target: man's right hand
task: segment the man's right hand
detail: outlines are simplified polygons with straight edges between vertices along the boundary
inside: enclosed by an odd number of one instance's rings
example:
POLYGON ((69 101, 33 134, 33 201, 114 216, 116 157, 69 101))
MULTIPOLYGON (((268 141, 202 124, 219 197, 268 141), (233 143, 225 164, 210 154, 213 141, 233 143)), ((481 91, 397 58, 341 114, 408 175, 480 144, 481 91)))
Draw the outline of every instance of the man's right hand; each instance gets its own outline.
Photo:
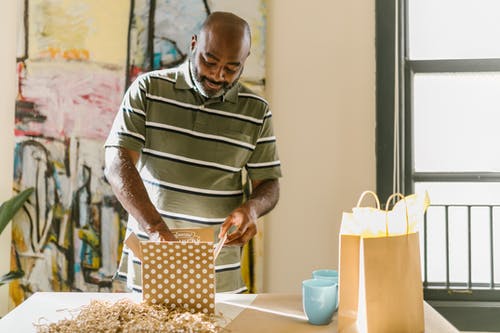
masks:
POLYGON ((147 228, 147 232, 149 236, 151 241, 174 241, 178 240, 176 238, 164 222, 163 221, 156 224, 151 226, 151 225, 147 228))

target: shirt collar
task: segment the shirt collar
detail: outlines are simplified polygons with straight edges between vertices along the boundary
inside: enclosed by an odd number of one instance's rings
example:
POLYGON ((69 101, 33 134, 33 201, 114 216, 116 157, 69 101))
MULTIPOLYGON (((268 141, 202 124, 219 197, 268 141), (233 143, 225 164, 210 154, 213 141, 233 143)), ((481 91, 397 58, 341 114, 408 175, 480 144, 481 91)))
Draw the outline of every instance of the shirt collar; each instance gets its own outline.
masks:
POLYGON ((189 60, 181 64, 177 72, 176 82, 175 87, 178 89, 193 89, 194 87, 194 83, 192 82, 191 77, 189 71, 189 60))
MULTIPOLYGON (((178 89, 195 89, 195 86, 191 78, 189 60, 187 60, 179 66, 179 70, 177 72, 176 82, 175 87, 178 89)), ((237 103, 238 99, 239 83, 237 83, 228 91, 221 97, 223 102, 227 101, 233 103, 237 103)))

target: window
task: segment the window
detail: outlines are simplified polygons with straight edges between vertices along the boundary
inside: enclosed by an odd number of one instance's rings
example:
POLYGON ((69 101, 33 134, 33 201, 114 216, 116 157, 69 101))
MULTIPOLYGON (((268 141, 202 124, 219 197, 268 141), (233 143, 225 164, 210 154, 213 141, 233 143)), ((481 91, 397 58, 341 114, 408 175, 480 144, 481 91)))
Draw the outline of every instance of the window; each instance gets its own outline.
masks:
POLYGON ((500 0, 377 0, 377 190, 384 199, 397 187, 406 194, 427 190, 432 204, 427 213, 425 227, 421 234, 423 251, 423 276, 426 299, 462 299, 466 291, 468 300, 498 300, 500 295, 500 44, 497 39, 500 34, 500 0))

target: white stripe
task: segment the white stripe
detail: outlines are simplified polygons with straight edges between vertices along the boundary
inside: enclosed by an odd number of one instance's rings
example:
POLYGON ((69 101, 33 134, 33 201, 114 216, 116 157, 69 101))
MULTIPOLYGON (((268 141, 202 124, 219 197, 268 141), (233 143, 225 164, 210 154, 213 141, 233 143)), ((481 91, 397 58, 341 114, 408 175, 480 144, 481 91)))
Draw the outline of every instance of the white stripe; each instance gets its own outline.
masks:
MULTIPOLYGON (((136 256, 135 255, 133 251, 127 251, 126 253, 124 249, 122 252, 127 254, 127 255, 132 262, 132 263, 139 264, 140 264, 141 260, 136 256)), ((125 246, 127 245, 125 244, 124 244, 125 246)), ((139 240, 142 241, 144 240, 139 240)), ((128 246, 127 248, 129 249, 128 246)))
POLYGON ((144 116, 146 116, 146 113, 142 110, 136 108, 130 107, 128 108, 132 110, 135 112, 140 114, 144 116))
POLYGON ((265 117, 267 117, 272 116, 272 112, 269 110, 265 115, 265 117))
POLYGON ((145 126, 152 126, 167 129, 173 130, 184 133, 203 138, 214 139, 231 143, 241 146, 247 147, 251 149, 255 149, 255 146, 245 142, 236 140, 222 136, 208 134, 182 128, 168 125, 154 122, 147 121, 145 126))
POLYGON ((232 291, 218 292, 224 294, 229 294, 238 293, 248 290, 246 286, 244 287, 242 287, 238 289, 232 291))
POLYGON ((204 161, 171 154, 157 151, 152 149, 144 148, 143 150, 144 152, 148 152, 155 155, 166 157, 178 160, 192 163, 207 166, 211 166, 230 171, 234 172, 238 172, 241 171, 241 168, 237 168, 220 164, 217 163, 204 161))
POLYGON ((141 288, 143 287, 135 284, 131 284, 129 285, 133 288, 135 288, 142 291, 143 289, 141 288))
POLYGON ((151 180, 152 179, 147 179, 143 177, 144 180, 152 182, 156 182, 162 185, 168 186, 174 188, 182 190, 185 190, 193 192, 208 194, 221 195, 234 195, 241 194, 244 192, 241 190, 211 190, 192 187, 181 185, 165 182, 154 178, 151 180))
POLYGON ((277 161, 266 162, 260 163, 248 163, 247 166, 250 167, 260 167, 271 166, 275 166, 280 165, 280 161, 279 160, 277 161))
POLYGON ((208 218, 183 214, 159 210, 160 214, 166 215, 179 218, 185 218, 196 221, 211 223, 218 224, 216 223, 221 223, 225 221, 225 217, 219 218, 208 218))
POLYGON ((245 119, 243 120, 248 120, 255 123, 262 124, 264 120, 248 116, 222 111, 219 110, 206 108, 202 105, 201 105, 199 109, 211 113, 217 114, 234 118, 245 119))
POLYGON ((145 116, 146 115, 144 111, 145 110, 138 109, 134 107, 131 105, 129 100, 125 100, 127 101, 124 101, 121 107, 123 108, 130 109, 145 116))
POLYGON ((267 104, 270 104, 265 99, 257 95, 249 93, 238 93, 238 96, 251 97, 252 97, 256 99, 260 100, 267 104))
MULTIPOLYGON (((149 235, 144 232, 141 231, 136 228, 136 229, 133 228, 129 225, 127 225, 127 231, 133 232, 134 233, 139 237, 145 238, 149 240, 149 235)), ((125 250, 121 250, 124 252, 125 252, 125 250)), ((128 255, 128 252, 127 253, 128 255)))
POLYGON ((268 141, 272 141, 276 140, 276 137, 275 136, 272 136, 268 137, 264 137, 257 140, 257 143, 267 142, 268 141))
POLYGON ((215 266, 215 270, 220 270, 229 268, 233 268, 240 267, 240 262, 235 263, 231 264, 219 265, 215 266))
POLYGON ((175 100, 149 94, 146 94, 147 97, 157 100, 166 102, 172 104, 187 108, 202 110, 207 112, 235 118, 247 120, 260 124, 262 124, 264 120, 248 116, 237 114, 232 113, 214 109, 207 108, 203 105, 197 105, 186 103, 180 102, 175 100))
POLYGON ((155 75, 151 75, 151 77, 152 77, 165 80, 173 83, 176 83, 176 81, 167 76, 155 75))
POLYGON ((136 231, 137 236, 148 240, 150 239, 149 235, 145 233, 140 231, 136 231))
POLYGON ((145 141, 145 137, 142 135, 134 132, 126 131, 125 131, 121 130, 123 131, 118 131, 119 135, 120 133, 122 134, 126 134, 140 139, 144 141, 145 141))
POLYGON ((152 95, 148 93, 147 92, 146 97, 157 100, 162 101, 184 107, 189 108, 199 109, 200 107, 199 105, 195 105, 178 101, 171 99, 166 98, 159 96, 152 95))

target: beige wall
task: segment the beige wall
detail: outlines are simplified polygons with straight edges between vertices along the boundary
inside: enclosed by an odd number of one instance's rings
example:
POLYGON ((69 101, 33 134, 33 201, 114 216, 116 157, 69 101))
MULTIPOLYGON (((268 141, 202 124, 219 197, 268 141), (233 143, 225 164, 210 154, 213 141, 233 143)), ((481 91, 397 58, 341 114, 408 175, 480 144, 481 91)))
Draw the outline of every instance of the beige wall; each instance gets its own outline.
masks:
POLYGON ((268 292, 300 292, 301 280, 308 278, 314 268, 338 267, 338 233, 342 211, 352 208, 362 190, 375 188, 375 17, 373 0, 319 0, 305 1, 271 0, 268 5, 268 44, 267 81, 268 97, 272 107, 284 175, 281 184, 281 197, 279 205, 266 220, 265 245, 266 257, 264 287, 268 292))
MULTIPOLYGON (((14 113, 13 113, 16 94, 16 64, 15 60, 16 30, 17 1, 9 1, 3 5, 3 10, 0 11, 0 22, 2 22, 2 27, 0 30, 0 71, 2 78, 0 81, 0 168, 0 203, 12 196, 13 149, 14 145, 13 127, 14 123, 14 113)), ((9 227, 5 229, 0 238, 0 275, 7 273, 10 267, 10 251, 11 229, 9 227)), ((8 286, 6 285, 0 287, 0 316, 4 315, 7 310, 7 304, 8 286)))
MULTIPOLYGON (((341 212, 352 207, 361 191, 375 188, 375 71, 374 0, 315 0, 309 1, 287 0, 269 0, 268 5, 268 98, 271 102, 284 174, 281 184, 281 199, 279 205, 266 219, 266 237, 265 290, 269 292, 299 292, 301 280, 309 277, 311 270, 321 267, 338 267, 338 234, 341 212)), ((8 1, 0 14, 0 39, 2 46, 0 53, 0 68, 2 75, 0 82, 0 153, 1 158, 0 179, 0 201, 11 195, 13 136, 13 112, 15 93, 15 2, 8 1)), ((0 274, 7 271, 10 236, 8 230, 0 239, 0 274)), ((0 288, 0 316, 6 312, 6 286, 0 288)))

